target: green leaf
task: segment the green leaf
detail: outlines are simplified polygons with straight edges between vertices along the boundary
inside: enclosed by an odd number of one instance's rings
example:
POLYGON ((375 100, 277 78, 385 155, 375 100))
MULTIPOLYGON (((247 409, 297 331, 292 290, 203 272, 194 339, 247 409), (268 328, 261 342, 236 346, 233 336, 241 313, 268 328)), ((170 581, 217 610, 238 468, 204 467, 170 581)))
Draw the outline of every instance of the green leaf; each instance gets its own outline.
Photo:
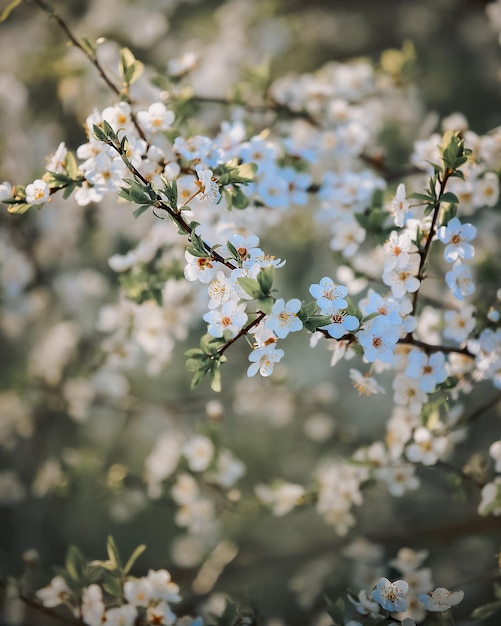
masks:
POLYGON ((424 202, 432 204, 434 201, 432 197, 428 194, 416 193, 412 193, 409 197, 413 199, 419 200, 424 202))
POLYGON ((92 58, 96 56, 97 50, 97 43, 89 38, 84 36, 85 37, 82 37, 80 42, 86 53, 92 58))
POLYGON ((65 199, 65 200, 69 198, 73 192, 76 186, 75 183, 70 183, 64 188, 63 195, 63 199, 65 199))
MULTIPOLYGON (((18 203, 9 205, 7 211, 12 214, 18 214, 20 215, 26 213, 33 205, 21 202, 18 203)), ((42 205, 37 205, 40 206, 42 205)))
POLYGON ((109 122, 103 119, 102 124, 102 128, 104 132, 107 139, 111 139, 115 141, 119 141, 116 134, 109 122))
POLYGON ((237 167, 237 176, 239 180, 235 180, 232 182, 239 182, 244 183, 253 181, 257 170, 257 164, 251 162, 242 164, 237 167))
POLYGON ((261 298, 257 299, 256 304, 257 308, 264 313, 268 315, 271 314, 273 306, 275 302, 275 301, 272 297, 269 297, 265 298, 261 298))
POLYGON ((498 600, 479 607, 478 607, 472 612, 470 617, 474 620, 484 620, 490 617, 496 613, 501 610, 501 600, 498 600))
POLYGON ((133 217, 136 219, 150 208, 150 205, 142 205, 133 211, 133 217))
POLYGON ((102 585, 104 590, 113 598, 119 603, 122 599, 122 587, 121 583, 113 574, 106 572, 103 577, 103 581, 102 585))
POLYGON ((458 209, 458 208, 457 204, 451 203, 444 211, 442 217, 441 223, 444 225, 448 224, 448 222, 456 216, 458 209))
POLYGON ((316 310, 317 310, 317 306, 315 302, 311 301, 307 303, 303 302, 301 308, 297 314, 299 318, 303 323, 307 321, 310 317, 314 315, 316 310))
POLYGON ((106 134, 101 126, 94 124, 93 127, 93 132, 94 136, 97 140, 102 142, 106 142, 106 134))
POLYGON ((207 374, 209 370, 199 370, 195 372, 191 381, 190 388, 193 389, 200 383, 207 374))
POLYGON ((124 568, 123 572, 126 576, 128 574, 135 562, 139 557, 146 549, 146 544, 142 544, 135 548, 135 549, 129 558, 124 568))
POLYGON ((113 537, 110 534, 107 539, 107 551, 109 560, 111 565, 116 569, 121 570, 122 566, 121 561, 116 543, 113 537))
POLYGON ((314 332, 320 328, 327 326, 331 323, 331 319, 329 316, 317 315, 312 315, 303 323, 304 327, 311 332, 314 332))
POLYGON ((232 258, 239 262, 242 260, 238 251, 233 244, 229 241, 228 240, 226 246, 232 258))
POLYGON ((14 9, 18 7, 24 0, 14 0, 8 5, 7 5, 0 15, 0 23, 4 22, 7 19, 14 9))
POLYGON ((222 387, 221 382, 220 361, 215 361, 213 366, 210 372, 210 381, 211 379, 210 385, 212 390, 218 393, 221 392, 222 387))
POLYGON ((122 48, 120 51, 120 60, 119 69, 122 80, 126 85, 130 85, 144 72, 144 64, 136 59, 130 49, 126 48, 122 48))
POLYGON ((458 204, 459 202, 457 195, 451 192, 445 192, 439 197, 439 201, 441 202, 454 203, 458 204))
POLYGON ((194 357, 186 359, 186 369, 190 372, 196 372, 200 370, 206 369, 209 364, 210 358, 208 355, 202 353, 200 357, 194 357))
POLYGON ((249 204, 249 199, 241 190, 238 186, 234 186, 232 191, 230 193, 232 206, 240 210, 245 209, 249 204))
POLYGON ((243 278, 238 278, 238 282, 244 291, 253 298, 260 298, 263 294, 260 285, 256 279, 245 277, 241 277, 243 278))
POLYGON ((64 167, 69 177, 74 180, 80 175, 77 162, 75 157, 72 152, 67 152, 64 161, 64 167))
POLYGON ((340 597, 335 603, 326 596, 324 596, 326 607, 326 611, 333 621, 333 626, 340 626, 344 624, 344 620, 345 608, 343 600, 340 597))
POLYGON ((65 566, 67 572, 72 580, 79 581, 83 578, 87 567, 87 563, 80 550, 76 546, 72 545, 68 549, 66 557, 65 566))
POLYGON ((271 264, 269 266, 260 270, 257 276, 257 281, 261 289, 262 295, 267 297, 270 292, 272 287, 275 274, 275 269, 271 264))

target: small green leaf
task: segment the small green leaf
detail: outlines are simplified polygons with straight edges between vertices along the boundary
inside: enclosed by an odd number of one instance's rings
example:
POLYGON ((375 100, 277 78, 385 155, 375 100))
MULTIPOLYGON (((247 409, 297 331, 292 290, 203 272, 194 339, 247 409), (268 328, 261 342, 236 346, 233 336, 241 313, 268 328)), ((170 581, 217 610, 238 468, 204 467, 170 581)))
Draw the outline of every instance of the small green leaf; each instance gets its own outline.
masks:
POLYGON ((451 192, 445 192, 439 197, 439 201, 441 202, 454 203, 458 204, 459 202, 457 195, 451 192))
POLYGON ((315 332, 320 328, 327 326, 331 323, 331 319, 329 316, 317 315, 312 315, 303 323, 304 327, 311 332, 315 332))
POLYGON ((340 597, 335 603, 326 596, 324 596, 326 607, 326 611, 333 621, 333 626, 340 626, 344 624, 344 620, 345 608, 343 600, 340 597))
POLYGON ((297 314, 299 318, 303 323, 307 321, 310 317, 314 315, 315 311, 317 310, 317 306, 315 302, 311 301, 312 302, 305 303, 303 302, 300 310, 297 314))
POLYGON ((275 269, 271 264, 269 266, 260 270, 257 276, 257 281, 261 289, 262 296, 268 296, 270 292, 272 287, 275 274, 275 269))
POLYGON ((87 563, 80 550, 75 546, 73 545, 68 548, 65 564, 65 567, 71 579, 75 581, 81 581, 85 573, 87 567, 87 563))
POLYGON ((238 251, 233 244, 229 241, 228 240, 226 246, 232 258, 239 262, 242 260, 238 251))
POLYGON ((139 557, 146 549, 146 544, 142 544, 135 548, 135 549, 129 558, 124 568, 123 572, 126 576, 128 574, 135 562, 139 557))
POLYGON ((443 213, 441 223, 444 225, 448 224, 448 222, 456 216, 458 209, 458 208, 457 204, 451 203, 443 213))
POLYGON ((272 297, 269 297, 265 298, 261 298, 257 299, 256 304, 257 308, 264 313, 268 315, 271 314, 273 306, 275 302, 275 301, 272 297))
POLYGON ((260 298, 263 294, 260 285, 256 279, 245 277, 241 277, 243 278, 238 278, 238 282, 244 291, 253 298, 260 298))
POLYGON ((89 38, 85 36, 81 38, 81 44, 85 51, 91 58, 95 57, 95 56, 97 52, 97 43, 89 38))
POLYGON ((23 214, 27 212, 33 205, 21 202, 18 203, 9 205, 7 211, 12 214, 23 214))
POLYGON ((216 361, 211 369, 210 374, 210 381, 211 379, 210 385, 212 390, 218 393, 221 392, 222 387, 221 383, 220 362, 216 361))
POLYGON ((249 182, 253 181, 257 170, 257 165, 251 162, 249 163, 245 163, 240 165, 236 168, 238 177, 241 180, 237 181, 242 183, 249 182))
POLYGON ((113 598, 117 601, 120 601, 122 598, 122 586, 120 581, 114 576, 110 573, 105 573, 103 577, 103 581, 102 585, 104 590, 113 598))
POLYGON ((14 0, 8 5, 7 5, 0 15, 0 23, 4 22, 9 16, 15 8, 19 6, 24 0, 14 0))
POLYGON ((433 203, 433 198, 428 194, 416 193, 412 193, 409 197, 413 199, 419 200, 426 203, 433 203))
POLYGON ((116 543, 113 537, 110 535, 107 539, 107 551, 109 560, 111 565, 120 571, 122 568, 121 561, 116 543))
POLYGON ((136 59, 130 49, 126 48, 122 48, 120 51, 120 62, 119 69, 122 80, 126 85, 130 85, 144 72, 144 64, 136 59))
POLYGON ((238 186, 234 186, 232 191, 230 193, 232 206, 240 210, 245 209, 249 204, 249 199, 241 190, 238 186))
POLYGON ((133 217, 136 219, 150 208, 150 205, 142 205, 133 211, 133 217))
POLYGON ((501 601, 498 600, 476 608, 472 613, 470 617, 474 620, 485 620, 501 610, 501 601))
POLYGON ((106 140, 106 134, 101 126, 94 124, 93 127, 93 133, 95 138, 99 141, 105 142, 106 140))

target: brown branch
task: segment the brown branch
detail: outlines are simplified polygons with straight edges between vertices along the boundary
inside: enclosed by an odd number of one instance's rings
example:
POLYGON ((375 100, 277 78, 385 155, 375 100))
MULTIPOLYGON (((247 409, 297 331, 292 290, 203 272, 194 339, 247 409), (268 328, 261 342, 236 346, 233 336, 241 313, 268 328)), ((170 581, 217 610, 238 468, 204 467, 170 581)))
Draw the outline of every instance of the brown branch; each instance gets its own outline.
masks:
MULTIPOLYGON (((186 221, 179 210, 170 206, 161 198, 159 194, 156 194, 156 199, 154 206, 159 209, 166 211, 171 218, 185 234, 189 236, 193 234, 193 229, 186 221)), ((224 265, 232 270, 237 268, 234 264, 228 261, 212 248, 205 240, 203 244, 210 258, 224 265)), ((150 185, 150 183, 132 163, 126 157, 124 161, 130 172, 145 185, 150 185)), ((107 139, 106 143, 115 150, 123 158, 125 154, 120 145, 115 144, 113 141, 107 139)))
POLYGON ((440 182, 440 187, 433 210, 432 222, 430 228, 426 241, 424 249, 419 252, 420 258, 420 262, 417 277, 420 281, 420 286, 414 294, 412 304, 412 313, 416 312, 417 303, 422 282, 424 279, 423 270, 429 255, 433 238, 436 232, 436 225, 441 205, 440 197, 443 195, 448 180, 453 173, 452 169, 446 169, 442 178, 438 175, 438 182, 440 182))
POLYGON ((460 354, 472 359, 476 357, 466 348, 457 348, 452 346, 436 345, 430 344, 416 339, 411 335, 407 335, 405 338, 399 339, 398 343, 401 344, 413 345, 428 353, 443 352, 441 353, 448 354, 453 353, 460 354))
POLYGON ((237 335, 226 343, 218 352, 219 356, 223 355, 226 350, 234 343, 243 336, 247 334, 253 327, 257 326, 260 322, 266 315, 264 312, 258 312, 257 317, 243 328, 240 331, 237 335))

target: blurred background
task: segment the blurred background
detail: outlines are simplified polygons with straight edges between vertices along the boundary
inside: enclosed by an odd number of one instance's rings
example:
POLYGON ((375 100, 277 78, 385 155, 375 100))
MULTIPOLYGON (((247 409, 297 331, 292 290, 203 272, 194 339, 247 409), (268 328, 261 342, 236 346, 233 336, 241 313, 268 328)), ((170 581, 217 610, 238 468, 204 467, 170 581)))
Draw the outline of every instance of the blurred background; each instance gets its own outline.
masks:
MULTIPOLYGON (((77 544, 89 558, 104 558, 105 536, 112 534, 125 555, 141 542, 149 547, 136 566, 141 574, 152 568, 169 568, 187 596, 213 603, 214 611, 222 598, 209 593, 229 593, 267 618, 292 624, 310 623, 322 613, 323 591, 335 598, 347 587, 362 588, 402 546, 430 550, 429 562, 438 587, 468 584, 463 615, 492 593, 483 576, 496 568, 493 556, 500 547, 499 519, 476 517, 478 493, 466 484, 454 492, 449 475, 432 470, 421 472, 422 490, 400 501, 377 487, 368 491, 355 532, 341 539, 307 507, 283 519, 274 518, 248 499, 214 497, 219 523, 191 536, 174 523, 176 507, 167 494, 154 500, 145 496, 145 463, 164 433, 208 432, 245 463, 247 470, 237 489, 249 494, 255 484, 281 477, 303 484, 320 457, 345 454, 382 436, 392 397, 361 398, 346 384, 348 367, 329 368, 330 353, 310 350, 306 336, 288 341, 289 359, 270 381, 245 378, 247 348, 236 345, 220 397, 203 385, 191 393, 182 352, 195 345, 202 326, 178 341, 158 375, 146 376, 144 360, 129 372, 99 369, 107 306, 117 301, 120 284, 106 261, 112 253, 128 251, 152 227, 153 217, 133 221, 129 208, 106 199, 98 208, 57 200, 28 216, 0 215, 0 573, 21 575, 27 550, 38 550, 40 565, 29 584, 36 588, 46 583, 70 544, 77 544), (192 586, 200 567, 217 544, 229 565, 214 582, 192 586)), ((61 2, 52 2, 78 37, 104 38, 98 52, 104 66, 115 67, 118 47, 127 46, 148 66, 141 88, 146 95, 148 79, 165 73, 169 61, 191 51, 200 57, 191 79, 196 94, 224 98, 252 66, 269 67, 269 78, 314 71, 327 62, 364 57, 378 64, 385 49, 415 48, 407 79, 416 86, 416 127, 430 133, 443 117, 460 110, 476 133, 484 133, 500 124, 500 49, 495 24, 486 17, 487 2, 476 0, 308 0, 102 0, 61 2)), ((62 140, 73 150, 86 140, 81 124, 93 109, 110 105, 115 100, 81 52, 67 45, 67 36, 32 2, 24 2, 0 28, 0 181, 26 184, 41 175, 46 158, 62 140)), ((290 275, 303 287, 324 274, 332 260, 327 249, 312 250, 312 237, 291 223, 286 244, 279 233, 269 233, 268 244, 287 258, 290 275)), ((458 448, 455 465, 486 462, 482 456, 471 458, 499 433, 499 414, 493 408, 482 416, 482 428, 458 448)), ((216 128, 226 111, 210 105, 199 116, 216 128)), ((494 391, 487 385, 468 400, 472 410, 494 391)))

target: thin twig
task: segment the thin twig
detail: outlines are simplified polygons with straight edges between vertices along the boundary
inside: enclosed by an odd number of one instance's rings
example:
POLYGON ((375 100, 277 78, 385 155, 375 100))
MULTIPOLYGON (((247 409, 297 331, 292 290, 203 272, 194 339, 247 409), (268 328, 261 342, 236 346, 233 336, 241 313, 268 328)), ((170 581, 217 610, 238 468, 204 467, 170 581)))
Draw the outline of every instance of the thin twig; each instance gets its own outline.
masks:
MULTIPOLYGON (((45 0, 33 0, 40 8, 56 21, 74 46, 83 52, 86 57, 97 70, 100 76, 111 91, 121 99, 124 100, 132 107, 132 102, 128 94, 123 90, 119 89, 109 77, 100 63, 96 55, 91 53, 77 38, 60 14, 45 0)), ((131 120, 140 136, 145 142, 149 144, 144 132, 138 123, 135 115, 131 109, 131 120)))
POLYGON ((462 417, 457 421, 457 425, 460 425, 473 422, 479 418, 485 413, 496 406, 497 404, 501 402, 501 392, 499 392, 492 397, 483 404, 481 405, 471 413, 462 417))

